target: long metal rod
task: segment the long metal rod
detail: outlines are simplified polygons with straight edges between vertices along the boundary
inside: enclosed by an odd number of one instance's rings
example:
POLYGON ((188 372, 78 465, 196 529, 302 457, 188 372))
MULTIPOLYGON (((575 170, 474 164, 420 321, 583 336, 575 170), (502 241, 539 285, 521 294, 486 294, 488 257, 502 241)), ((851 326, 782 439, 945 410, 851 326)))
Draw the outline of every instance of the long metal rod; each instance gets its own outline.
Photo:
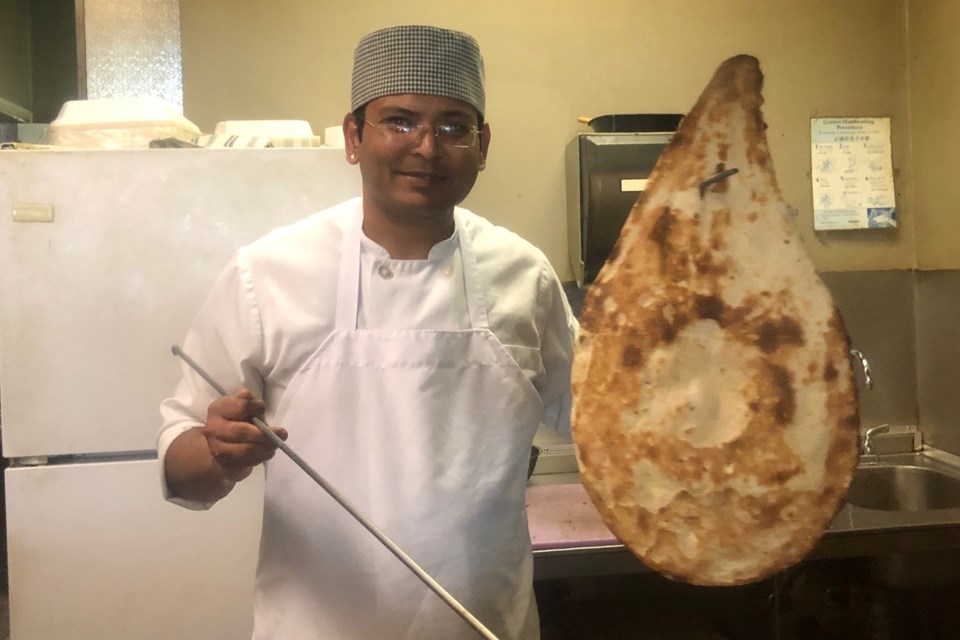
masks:
MULTIPOLYGON (((416 562, 360 512, 334 487, 328 482, 281 439, 271 429, 262 419, 254 418, 252 423, 354 518, 373 535, 412 572, 456 613, 482 636, 490 640, 499 640, 496 636, 426 572, 416 562)), ((195 371, 214 389, 223 396, 228 395, 224 388, 217 383, 205 370, 175 344, 172 348, 172 353, 180 358, 195 371)))
POLYGON ((739 172, 739 168, 732 168, 720 172, 713 176, 702 181, 699 185, 699 191, 701 200, 704 196, 708 187, 725 179, 739 172))

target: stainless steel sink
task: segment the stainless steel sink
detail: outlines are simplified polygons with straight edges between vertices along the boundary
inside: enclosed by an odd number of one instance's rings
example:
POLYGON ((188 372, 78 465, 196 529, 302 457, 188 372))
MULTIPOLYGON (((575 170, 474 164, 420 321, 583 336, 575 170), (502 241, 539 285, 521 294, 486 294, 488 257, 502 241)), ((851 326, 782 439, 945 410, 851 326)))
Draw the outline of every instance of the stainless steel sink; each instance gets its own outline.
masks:
POLYGON ((925 511, 941 509, 960 508, 960 476, 946 473, 929 467, 909 464, 878 464, 874 465, 862 465, 857 469, 847 496, 847 502, 862 508, 885 511, 925 511))

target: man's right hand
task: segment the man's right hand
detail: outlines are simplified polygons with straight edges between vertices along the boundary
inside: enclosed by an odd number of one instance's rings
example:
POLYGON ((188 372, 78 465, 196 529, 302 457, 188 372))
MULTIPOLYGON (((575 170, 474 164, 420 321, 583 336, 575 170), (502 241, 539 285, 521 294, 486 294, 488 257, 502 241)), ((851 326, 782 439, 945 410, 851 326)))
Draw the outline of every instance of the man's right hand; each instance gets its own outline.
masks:
MULTIPOLYGON (((264 415, 265 407, 262 401, 255 398, 249 390, 242 389, 231 395, 218 398, 210 404, 205 425, 202 432, 215 465, 221 468, 225 478, 233 482, 241 480, 249 476, 255 466, 272 458, 276 451, 277 446, 250 422, 255 418, 260 418, 264 415)), ((287 440, 288 434, 284 428, 271 428, 283 440, 287 440)))
MULTIPOLYGON (((236 482, 249 476, 255 466, 273 457, 276 447, 250 420, 263 415, 265 405, 248 390, 242 389, 229 396, 219 398, 210 404, 204 426, 189 429, 177 437, 169 446, 164 463, 167 484, 174 495, 183 499, 212 503, 228 494, 236 482)), ((272 429, 283 441, 288 438, 287 430, 278 427, 272 429)))

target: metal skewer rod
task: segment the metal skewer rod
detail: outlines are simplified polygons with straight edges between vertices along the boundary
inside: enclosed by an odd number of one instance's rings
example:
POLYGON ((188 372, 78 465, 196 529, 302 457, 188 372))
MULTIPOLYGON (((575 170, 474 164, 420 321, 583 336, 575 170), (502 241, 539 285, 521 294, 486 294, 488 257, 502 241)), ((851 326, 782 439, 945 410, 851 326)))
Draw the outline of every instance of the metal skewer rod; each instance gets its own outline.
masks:
MULTIPOLYGON (((252 423, 285 454, 379 541, 429 588, 480 635, 489 640, 499 640, 496 636, 426 572, 416 562, 365 516, 361 513, 335 488, 294 451, 260 418, 253 418, 252 423)), ((179 357, 207 382, 210 386, 223 396, 230 395, 207 372, 175 344, 171 349, 173 354, 179 357)))
POLYGON ((708 187, 725 179, 739 172, 739 168, 732 168, 720 172, 702 181, 699 185, 699 191, 701 200, 704 196, 708 187))

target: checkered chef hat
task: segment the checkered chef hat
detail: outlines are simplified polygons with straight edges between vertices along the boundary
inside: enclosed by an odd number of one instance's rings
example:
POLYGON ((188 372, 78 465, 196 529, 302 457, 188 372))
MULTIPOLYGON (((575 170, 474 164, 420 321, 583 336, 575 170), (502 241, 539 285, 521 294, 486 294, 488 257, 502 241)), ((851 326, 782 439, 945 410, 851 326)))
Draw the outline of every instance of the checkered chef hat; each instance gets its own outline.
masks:
POLYGON ((484 76, 484 63, 475 39, 464 33, 430 26, 408 25, 378 30, 363 37, 355 49, 351 96, 351 112, 378 97, 409 93, 445 96, 461 100, 473 106, 483 115, 485 107, 484 76))

